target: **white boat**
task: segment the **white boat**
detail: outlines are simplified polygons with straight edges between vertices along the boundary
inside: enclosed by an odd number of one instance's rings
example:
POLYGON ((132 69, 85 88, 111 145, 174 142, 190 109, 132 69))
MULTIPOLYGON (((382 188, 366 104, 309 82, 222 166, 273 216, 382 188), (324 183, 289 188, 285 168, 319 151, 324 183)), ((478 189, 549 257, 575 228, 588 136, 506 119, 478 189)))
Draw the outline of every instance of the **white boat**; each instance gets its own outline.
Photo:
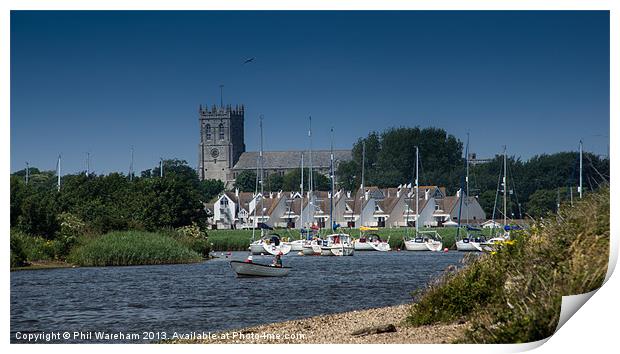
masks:
POLYGON ((481 247, 483 251, 490 252, 497 250, 498 246, 502 244, 510 239, 510 235, 509 230, 502 235, 497 236, 492 238, 481 244, 481 247))
POLYGON ((321 252, 322 240, 318 239, 313 239, 315 240, 306 241, 306 243, 304 243, 302 251, 304 255, 321 255, 321 252))
POLYGON ((304 240, 293 240, 295 241, 286 242, 285 244, 289 245, 291 249, 291 251, 296 252, 303 251, 304 240))
POLYGON ((432 251, 437 252, 442 250, 443 246, 440 235, 434 231, 422 231, 417 234, 415 238, 405 241, 405 249, 409 251, 432 251))
POLYGON ((389 240, 382 240, 379 235, 375 234, 365 234, 365 232, 370 231, 376 231, 379 229, 375 228, 366 227, 362 226, 360 229, 361 234, 359 239, 354 239, 353 241, 354 249, 357 251, 375 251, 386 252, 392 250, 389 244, 389 240))
POLYGON ((470 237, 468 236, 456 242, 456 246, 458 251, 483 251, 483 244, 487 240, 470 237))
POLYGON ((231 267, 238 277, 280 277, 288 275, 291 267, 277 267, 270 265, 256 263, 237 261, 231 261, 230 263, 231 267))
POLYGON ((355 250, 349 235, 341 233, 336 234, 328 235, 326 239, 321 246, 321 256, 353 256, 355 250))
POLYGON ((250 244, 249 249, 253 255, 266 254, 275 255, 280 254, 284 255, 288 254, 291 250, 291 246, 285 243, 280 241, 280 235, 272 234, 255 241, 250 244))

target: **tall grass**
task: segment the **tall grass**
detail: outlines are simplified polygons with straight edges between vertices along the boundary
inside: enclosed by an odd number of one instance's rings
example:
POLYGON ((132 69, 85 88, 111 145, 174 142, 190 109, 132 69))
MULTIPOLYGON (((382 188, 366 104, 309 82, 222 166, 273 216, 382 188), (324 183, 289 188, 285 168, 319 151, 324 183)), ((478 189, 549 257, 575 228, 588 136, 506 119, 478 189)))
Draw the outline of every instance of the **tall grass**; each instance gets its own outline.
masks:
POLYGON ((577 203, 574 207, 564 206, 559 215, 550 215, 544 220, 532 226, 530 230, 515 234, 514 243, 504 245, 494 254, 485 255, 469 261, 468 266, 448 274, 429 286, 412 307, 408 320, 412 325, 422 325, 440 322, 469 321, 472 325, 460 341, 479 343, 514 343, 536 341, 552 335, 558 323, 562 296, 589 292, 601 286, 607 270, 609 251, 609 189, 605 189, 577 203))
POLYGON ((124 231, 120 232, 112 232, 99 237, 88 239, 73 249, 68 258, 69 262, 83 266, 114 266, 160 264, 190 263, 199 261, 203 258, 196 252, 190 249, 174 238, 156 233, 133 231, 124 231))
MULTIPOLYGON (((217 251, 246 251, 252 238, 252 230, 210 230, 208 233, 209 242, 213 244, 212 250, 217 251)), ((377 231, 372 231, 384 239, 388 239, 392 249, 404 249, 404 244, 403 240, 405 236, 412 236, 416 231, 412 228, 381 228, 377 231)), ((453 248, 455 243, 456 232, 456 228, 451 227, 445 228, 436 228, 430 229, 422 228, 421 231, 428 230, 437 231, 442 237, 444 247, 453 248)), ((273 231, 284 237, 291 239, 299 239, 299 231, 291 229, 278 229, 273 231)), ((359 229, 354 229, 344 228, 340 231, 348 233, 355 238, 359 237, 359 229)), ((485 229, 484 233, 490 236, 491 229, 485 229)), ((255 230, 256 238, 260 237, 260 230, 255 230)), ((462 228, 461 235, 465 234, 464 228, 462 228)))

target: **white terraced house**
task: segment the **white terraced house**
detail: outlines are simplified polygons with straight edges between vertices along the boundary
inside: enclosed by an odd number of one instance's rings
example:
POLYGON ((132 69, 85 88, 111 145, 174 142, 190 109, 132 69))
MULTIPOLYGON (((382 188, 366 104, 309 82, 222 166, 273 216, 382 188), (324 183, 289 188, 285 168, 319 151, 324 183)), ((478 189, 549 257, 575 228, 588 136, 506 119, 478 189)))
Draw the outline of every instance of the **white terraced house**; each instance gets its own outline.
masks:
MULTIPOLYGON (((353 193, 341 190, 334 193, 332 214, 334 222, 343 227, 359 228, 360 226, 377 227, 414 227, 417 221, 423 227, 441 227, 444 223, 458 219, 460 191, 454 196, 445 196, 445 188, 434 186, 419 186, 418 207, 419 215, 416 214, 416 202, 415 189, 408 185, 401 185, 395 188, 380 189, 372 186, 360 189, 353 193)), ((313 224, 322 228, 329 227, 330 209, 330 192, 318 191, 313 192, 311 202, 307 191, 303 196, 298 192, 287 192, 265 193, 264 198, 259 194, 235 191, 222 193, 215 201, 213 207, 213 226, 219 229, 244 228, 251 228, 260 222, 276 228, 301 228, 302 213, 305 228, 309 227, 313 224)), ((479 225, 485 221, 485 214, 475 197, 465 197, 460 215, 464 223, 479 225)))

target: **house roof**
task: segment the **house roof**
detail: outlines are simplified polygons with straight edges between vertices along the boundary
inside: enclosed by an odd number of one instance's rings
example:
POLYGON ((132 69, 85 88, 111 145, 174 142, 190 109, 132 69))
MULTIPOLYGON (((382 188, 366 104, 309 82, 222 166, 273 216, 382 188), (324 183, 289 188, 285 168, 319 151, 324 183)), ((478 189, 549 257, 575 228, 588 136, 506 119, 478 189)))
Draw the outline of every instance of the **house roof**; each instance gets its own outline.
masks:
POLYGON ((377 202, 383 214, 391 214, 401 197, 396 197, 395 195, 393 196, 387 197, 382 200, 377 202))
MULTIPOLYGON (((304 155, 304 163, 309 164, 309 153, 306 151, 267 151, 263 153, 264 164, 263 165, 264 169, 292 169, 301 167, 301 156, 304 155)), ((259 154, 258 152, 243 152, 235 165, 232 170, 256 170, 259 154)), ((318 150, 312 152, 312 165, 316 168, 326 168, 330 167, 330 150, 318 150)), ((351 150, 334 150, 334 157, 335 163, 342 161, 348 161, 352 159, 352 154, 351 150)))

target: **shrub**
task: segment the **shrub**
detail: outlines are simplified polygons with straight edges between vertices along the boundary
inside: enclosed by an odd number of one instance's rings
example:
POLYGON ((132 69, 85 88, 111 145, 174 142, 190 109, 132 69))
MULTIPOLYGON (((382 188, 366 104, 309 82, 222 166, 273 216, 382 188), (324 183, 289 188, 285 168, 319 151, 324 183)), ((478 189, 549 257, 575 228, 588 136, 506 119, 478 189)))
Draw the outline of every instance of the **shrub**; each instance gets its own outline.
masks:
POLYGON ((10 267, 19 267, 27 265, 27 260, 26 255, 23 249, 23 244, 21 238, 11 234, 10 239, 10 267))
POLYGON ((99 237, 84 241, 85 243, 74 248, 70 254, 68 260, 73 263, 83 266, 113 266, 159 264, 168 264, 194 262, 200 261, 202 257, 197 253, 173 238, 168 236, 156 233, 132 231, 112 232, 99 237))

